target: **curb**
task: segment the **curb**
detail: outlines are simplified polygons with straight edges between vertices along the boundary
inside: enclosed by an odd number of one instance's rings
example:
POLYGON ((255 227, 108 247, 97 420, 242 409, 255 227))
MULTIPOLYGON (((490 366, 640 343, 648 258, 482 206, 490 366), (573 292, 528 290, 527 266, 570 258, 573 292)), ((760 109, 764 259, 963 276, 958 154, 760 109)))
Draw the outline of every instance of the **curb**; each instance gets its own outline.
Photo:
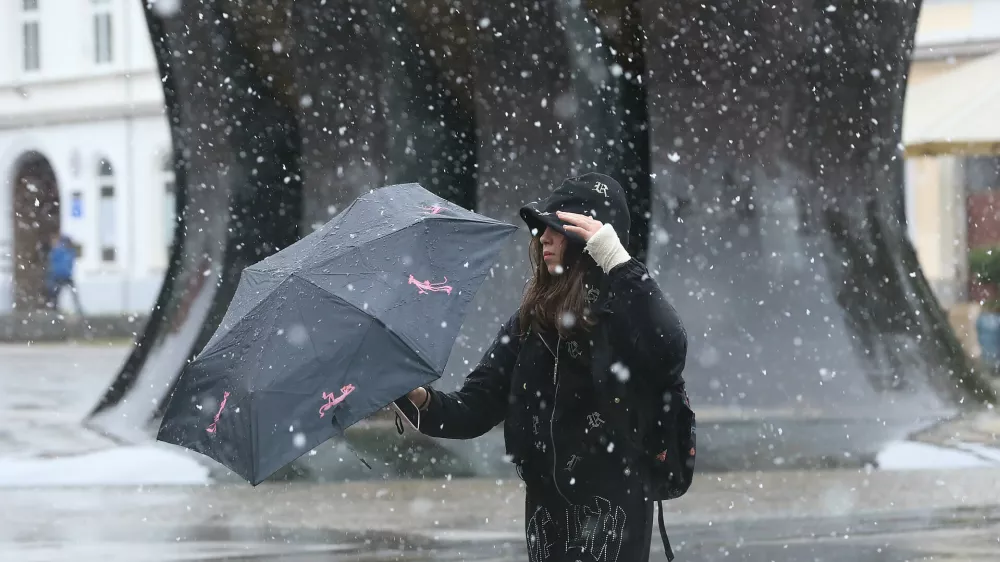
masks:
POLYGON ((11 343, 63 342, 73 340, 97 340, 124 339, 133 340, 143 331, 148 317, 136 315, 118 315, 96 316, 83 318, 67 316, 54 311, 41 310, 0 316, 0 342, 11 343))

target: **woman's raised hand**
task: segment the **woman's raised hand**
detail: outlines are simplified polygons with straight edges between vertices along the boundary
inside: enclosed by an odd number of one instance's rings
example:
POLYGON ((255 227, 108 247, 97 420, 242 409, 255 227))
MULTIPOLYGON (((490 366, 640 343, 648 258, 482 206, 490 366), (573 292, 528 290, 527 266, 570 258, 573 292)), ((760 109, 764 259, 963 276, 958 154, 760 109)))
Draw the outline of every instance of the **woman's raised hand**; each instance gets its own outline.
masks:
POLYGON ((578 235, 588 242, 603 226, 602 222, 582 214, 558 211, 557 213, 558 219, 571 224, 563 226, 565 230, 578 235))

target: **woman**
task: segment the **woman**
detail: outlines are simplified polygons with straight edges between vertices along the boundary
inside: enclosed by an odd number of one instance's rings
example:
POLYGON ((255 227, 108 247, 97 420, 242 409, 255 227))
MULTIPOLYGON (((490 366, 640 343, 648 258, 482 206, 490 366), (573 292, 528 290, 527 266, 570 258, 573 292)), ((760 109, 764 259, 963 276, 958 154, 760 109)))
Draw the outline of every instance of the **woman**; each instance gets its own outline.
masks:
POLYGON ((517 312, 503 325, 485 356, 458 391, 450 393, 419 387, 395 404, 420 432, 435 437, 466 439, 478 437, 503 421, 506 450, 526 484, 526 531, 530 562, 581 561, 648 561, 654 505, 644 490, 647 471, 641 444, 644 425, 655 408, 662 408, 664 392, 683 384, 681 376, 686 354, 686 335, 676 314, 642 263, 630 257, 624 246, 629 234, 629 214, 625 195, 620 185, 608 176, 592 173, 566 180, 546 201, 521 208, 521 216, 531 229, 530 259, 534 270, 517 312))

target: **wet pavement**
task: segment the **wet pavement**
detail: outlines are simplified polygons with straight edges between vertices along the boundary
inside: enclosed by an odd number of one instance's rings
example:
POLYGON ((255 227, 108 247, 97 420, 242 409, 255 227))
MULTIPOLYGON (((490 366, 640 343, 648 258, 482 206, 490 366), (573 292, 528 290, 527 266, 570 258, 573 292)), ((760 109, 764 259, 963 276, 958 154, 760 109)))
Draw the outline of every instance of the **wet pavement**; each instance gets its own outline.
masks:
MULTIPOLYGON (((522 491, 517 482, 470 479, 447 481, 403 481, 344 484, 276 484, 252 488, 244 485, 35 489, 0 489, 0 552, 3 560, 309 560, 523 560, 522 491)), ((734 474, 698 480, 690 495, 667 505, 667 521, 673 542, 682 560, 784 560, 883 562, 926 560, 996 560, 1000 544, 1000 472, 991 469, 863 474, 858 472, 734 474)))
MULTIPOLYGON (((211 560, 366 561, 523 561, 523 491, 517 479, 419 479, 338 483, 269 483, 256 488, 237 483, 206 485, 151 485, 83 479, 72 473, 46 486, 29 487, 0 475, 0 561, 207 561, 211 560)), ((779 471, 701 474, 688 496, 667 504, 668 529, 680 561, 777 561, 846 562, 986 561, 1000 559, 1000 468, 985 467, 956 470, 879 470, 779 471)), ((85 345, 81 346, 0 347, 0 461, 18 459, 58 462, 116 448, 114 444, 81 428, 79 422, 125 355, 125 349, 85 345)), ((958 437, 985 445, 996 444, 995 418, 987 416, 927 434, 941 442, 958 437)), ((653 560, 665 559, 654 532, 653 560)))
POLYGON ((0 458, 31 456, 58 456, 100 450, 111 446, 112 442, 80 427, 80 422, 114 378, 128 351, 127 345, 89 344, 44 344, 34 345, 0 344, 0 458))

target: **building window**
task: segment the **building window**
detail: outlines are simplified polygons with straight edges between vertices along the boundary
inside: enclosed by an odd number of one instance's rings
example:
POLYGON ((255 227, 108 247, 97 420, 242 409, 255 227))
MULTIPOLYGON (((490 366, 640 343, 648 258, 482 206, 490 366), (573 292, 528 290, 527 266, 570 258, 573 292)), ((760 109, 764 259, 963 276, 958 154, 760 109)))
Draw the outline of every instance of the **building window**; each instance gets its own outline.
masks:
POLYGON ((177 218, 176 180, 173 165, 172 154, 167 154, 161 163, 160 171, 164 190, 163 194, 164 216, 164 227, 163 238, 167 259, 169 259, 175 231, 177 218))
POLYGON ((111 62, 113 57, 113 38, 111 6, 109 0, 91 0, 94 7, 93 17, 94 53, 94 59, 96 64, 105 64, 111 62))
POLYGON ((964 158, 961 163, 965 189, 966 193, 978 193, 988 191, 1000 190, 1000 157, 992 156, 973 156, 964 158))
POLYGON ((116 240, 117 228, 114 172, 112 166, 108 160, 103 158, 98 162, 97 184, 99 197, 98 214, 98 238, 102 262, 116 262, 116 240))
POLYGON ((22 39, 22 66, 25 72, 39 71, 40 67, 40 27, 38 9, 38 0, 22 0, 22 27, 21 31, 22 39))

